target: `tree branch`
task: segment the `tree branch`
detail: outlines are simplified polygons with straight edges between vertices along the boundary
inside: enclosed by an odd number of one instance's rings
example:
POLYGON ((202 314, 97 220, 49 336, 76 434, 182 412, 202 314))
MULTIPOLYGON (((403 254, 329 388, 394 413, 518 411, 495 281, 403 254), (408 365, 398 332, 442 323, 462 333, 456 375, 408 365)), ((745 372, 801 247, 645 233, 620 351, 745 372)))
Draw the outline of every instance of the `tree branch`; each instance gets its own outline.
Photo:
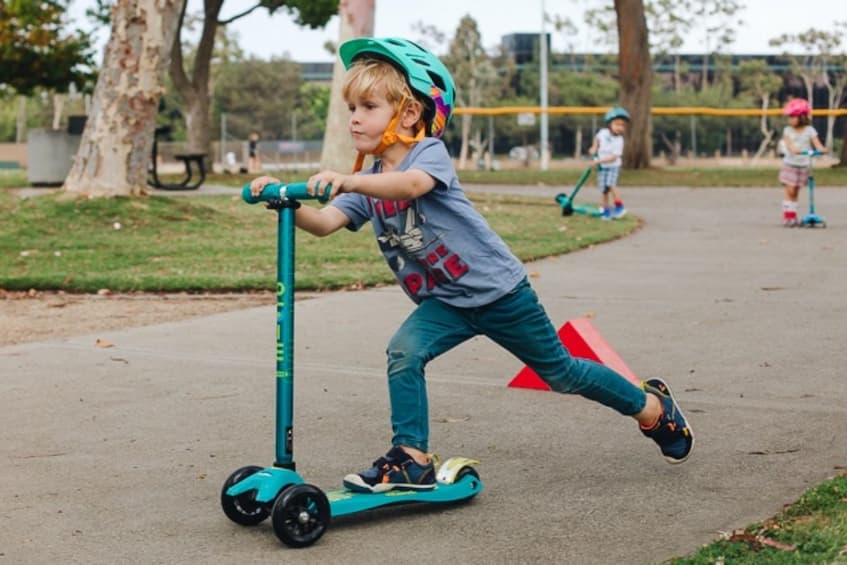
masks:
POLYGON ((254 6, 250 8, 239 14, 237 14, 225 20, 217 20, 217 25, 224 26, 236 20, 248 15, 254 11, 263 5, 259 3, 254 6))
POLYGON ((187 2, 185 2, 179 16, 179 20, 172 48, 169 72, 171 78, 177 91, 183 99, 187 99, 191 89, 191 84, 185 72, 181 44, 181 31, 187 7, 187 2))

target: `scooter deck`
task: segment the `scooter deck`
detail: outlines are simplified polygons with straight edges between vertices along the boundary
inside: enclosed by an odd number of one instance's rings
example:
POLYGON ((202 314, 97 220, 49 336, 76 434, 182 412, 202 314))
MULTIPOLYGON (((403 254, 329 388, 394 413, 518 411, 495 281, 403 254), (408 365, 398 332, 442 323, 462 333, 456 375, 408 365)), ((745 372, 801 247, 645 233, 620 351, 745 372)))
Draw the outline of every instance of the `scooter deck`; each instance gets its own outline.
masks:
POLYGON ((360 493, 344 489, 325 492, 330 504, 330 511, 333 518, 373 509, 390 505, 414 503, 443 503, 456 502, 471 498, 483 491, 483 485, 480 479, 471 475, 467 475, 452 483, 439 483, 434 489, 422 490, 393 490, 382 493, 360 493))
POLYGON ((595 217, 599 217, 602 213, 601 209, 596 206, 576 204, 566 195, 560 192, 555 198, 556 202, 564 209, 569 206, 573 214, 581 214, 595 217))
POLYGON ((594 217, 598 217, 602 215, 602 211, 599 207, 587 205, 572 205, 573 211, 578 214, 582 214, 594 217))
POLYGON ((816 214, 808 214, 804 216, 801 222, 801 225, 807 227, 813 227, 820 226, 825 227, 826 223, 824 219, 820 216, 816 214))

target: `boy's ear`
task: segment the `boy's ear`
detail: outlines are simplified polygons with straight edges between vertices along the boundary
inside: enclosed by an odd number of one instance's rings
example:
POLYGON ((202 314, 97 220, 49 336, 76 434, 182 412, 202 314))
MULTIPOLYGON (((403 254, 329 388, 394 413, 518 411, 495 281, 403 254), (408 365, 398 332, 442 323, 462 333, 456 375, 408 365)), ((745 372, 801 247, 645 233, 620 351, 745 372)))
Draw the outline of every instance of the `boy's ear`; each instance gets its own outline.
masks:
POLYGON ((407 128, 412 128, 416 123, 422 119, 424 107, 422 103, 416 99, 411 99, 405 106, 402 118, 402 125, 407 128))

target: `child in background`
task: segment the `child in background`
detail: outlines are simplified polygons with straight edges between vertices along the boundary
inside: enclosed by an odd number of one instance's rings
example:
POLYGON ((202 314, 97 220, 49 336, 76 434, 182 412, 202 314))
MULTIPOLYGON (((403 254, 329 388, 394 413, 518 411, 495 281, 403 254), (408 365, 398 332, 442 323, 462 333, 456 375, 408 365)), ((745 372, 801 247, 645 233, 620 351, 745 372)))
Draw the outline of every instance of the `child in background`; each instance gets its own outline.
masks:
POLYGON ((794 98, 786 104, 783 111, 784 115, 788 117, 789 125, 784 128, 782 140, 785 150, 782 167, 779 174, 779 180, 784 186, 783 215, 783 225, 787 227, 799 226, 798 211, 798 198, 800 189, 808 184, 810 174, 811 158, 807 153, 813 148, 823 152, 827 151, 819 139, 817 132, 811 124, 811 109, 806 99, 794 98))
POLYGON ((613 107, 603 116, 606 127, 599 130, 595 136, 589 152, 597 163, 598 177, 598 187, 602 194, 602 213, 601 218, 605 220, 621 218, 627 213, 617 189, 617 184, 622 163, 622 157, 624 146, 624 136, 626 126, 630 119, 628 112, 623 107, 613 107), (614 204, 614 209, 610 205, 610 193, 614 204))
MULTIPOLYGON (((302 206, 294 214, 297 227, 322 237, 345 228, 355 232, 370 221, 382 254, 403 289, 416 306, 391 339, 386 350, 392 438, 390 450, 362 472, 349 474, 342 480, 346 488, 360 492, 383 492, 395 489, 431 489, 436 487, 434 460, 428 453, 429 421, 425 367, 433 359, 477 335, 485 335, 534 369, 557 392, 581 395, 636 419, 643 434, 656 442, 668 463, 685 462, 693 448, 693 434, 664 380, 656 378, 637 384, 599 363, 572 357, 562 344, 527 277, 526 268, 475 209, 464 192, 441 136, 451 117, 455 91, 452 76, 436 56, 411 41, 393 38, 356 38, 341 45, 338 53, 348 71, 342 91, 350 111, 349 128, 358 156, 354 171, 360 171, 365 154, 375 155, 374 164, 358 175, 323 170, 308 180, 310 194, 331 183, 330 204, 321 208, 302 206)), ((267 184, 278 180, 261 176, 251 182, 251 192, 257 197, 267 184)), ((563 431, 549 429, 547 433, 560 435, 563 431)))
POLYGON ((260 172, 262 166, 258 148, 258 144, 259 138, 258 133, 254 132, 248 136, 248 164, 247 168, 250 173, 260 172))

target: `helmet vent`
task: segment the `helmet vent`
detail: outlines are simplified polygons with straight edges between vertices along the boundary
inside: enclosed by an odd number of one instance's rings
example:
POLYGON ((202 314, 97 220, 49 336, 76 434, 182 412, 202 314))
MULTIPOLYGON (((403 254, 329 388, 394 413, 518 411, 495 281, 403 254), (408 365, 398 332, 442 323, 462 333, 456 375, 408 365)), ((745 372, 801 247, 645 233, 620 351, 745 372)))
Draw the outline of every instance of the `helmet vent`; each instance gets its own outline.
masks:
POLYGON ((407 44, 411 45, 415 47, 420 51, 423 53, 429 54, 429 52, 425 49, 416 43, 412 41, 407 41, 407 44))
POLYGON ((432 81, 434 85, 436 85, 439 89, 443 91, 447 91, 447 87, 443 80, 441 76, 427 69, 427 73, 432 81))

